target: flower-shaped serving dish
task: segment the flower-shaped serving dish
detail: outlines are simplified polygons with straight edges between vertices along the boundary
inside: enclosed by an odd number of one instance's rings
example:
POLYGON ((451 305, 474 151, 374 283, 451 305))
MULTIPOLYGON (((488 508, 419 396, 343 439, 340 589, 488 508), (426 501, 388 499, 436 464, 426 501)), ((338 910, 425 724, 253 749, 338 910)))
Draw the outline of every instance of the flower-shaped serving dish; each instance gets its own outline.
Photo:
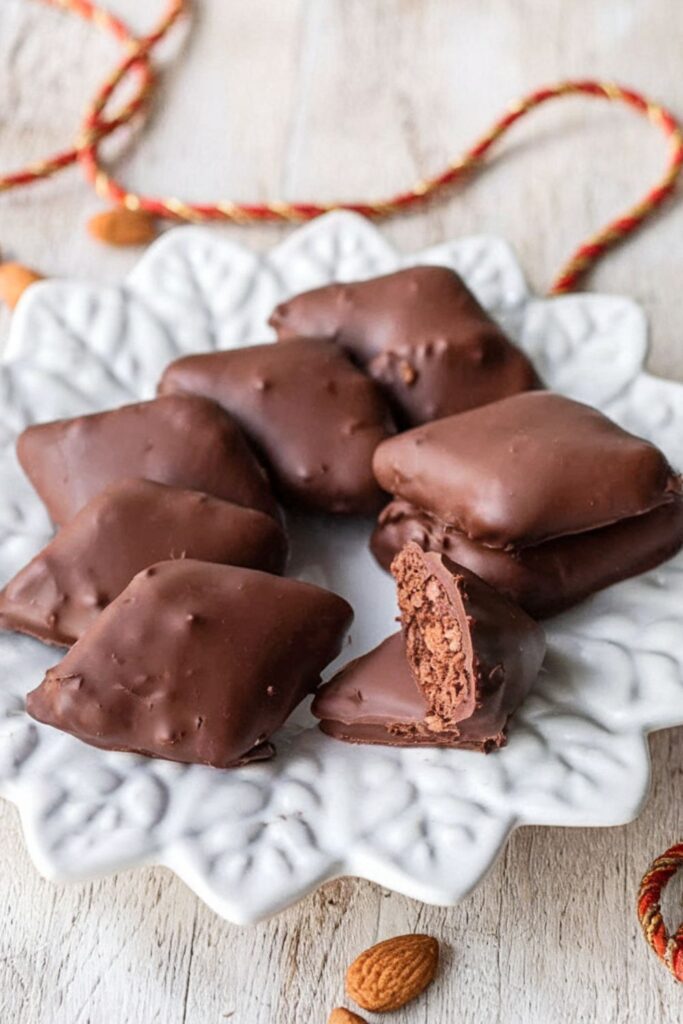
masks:
MULTIPOLYGON (((60 654, 25 637, 0 633, 0 791, 20 809, 28 847, 39 870, 53 879, 83 879, 144 862, 168 865, 218 913, 235 922, 250 922, 276 913, 331 877, 356 874, 424 901, 452 905, 479 883, 514 827, 525 824, 603 826, 625 823, 638 813, 649 786, 648 731, 683 724, 683 556, 652 572, 609 589, 547 624, 548 656, 535 689, 513 721, 507 747, 491 756, 461 751, 350 746, 321 735, 305 708, 275 737, 279 755, 271 762, 225 772, 97 750, 27 717, 23 698, 60 654)), ((17 466, 15 436, 30 423, 103 409, 154 395, 156 381, 168 362, 183 354, 255 343, 272 337, 265 324, 272 307, 286 296, 332 280, 363 278, 419 262, 452 265, 534 360, 544 380, 555 389, 598 406, 626 427, 657 442, 677 467, 683 466, 683 386, 643 373, 647 328, 641 308, 628 299, 592 294, 541 300, 529 293, 516 259, 505 242, 492 236, 461 239, 404 258, 393 250, 374 227, 354 215, 334 212, 299 230, 263 257, 200 228, 176 228, 151 247, 122 287, 103 287, 86 282, 48 281, 31 287, 17 308, 0 372, 0 585, 22 566, 51 535, 46 513, 17 466)), ((339 663, 372 647, 394 629, 395 604, 392 581, 375 566, 366 547, 370 523, 300 518, 292 521, 293 557, 289 572, 343 593, 357 610, 351 641, 339 663)))

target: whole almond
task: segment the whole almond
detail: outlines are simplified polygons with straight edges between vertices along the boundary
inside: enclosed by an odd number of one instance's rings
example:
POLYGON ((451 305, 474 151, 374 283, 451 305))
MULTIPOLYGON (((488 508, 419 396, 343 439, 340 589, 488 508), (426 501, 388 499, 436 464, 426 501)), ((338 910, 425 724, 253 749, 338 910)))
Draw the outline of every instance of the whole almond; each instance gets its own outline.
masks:
POLYGON ((7 262, 0 264, 0 300, 13 310, 16 306, 21 296, 28 286, 43 279, 42 275, 21 264, 7 262))
POLYGON ((382 942, 363 952, 349 967, 346 978, 346 989, 348 994, 358 1005, 367 1010, 379 1012, 396 1010, 415 998, 433 981, 437 969, 439 954, 438 942, 427 934, 399 936, 382 942))
POLYGON ((129 210, 122 207, 103 212, 92 217, 88 222, 88 229, 92 237, 103 243, 116 246, 135 246, 149 244, 157 235, 155 218, 144 210, 129 210))
POLYGON ((335 1008, 332 1012, 329 1018, 328 1024, 367 1024, 367 1022, 361 1017, 345 1008, 335 1008))

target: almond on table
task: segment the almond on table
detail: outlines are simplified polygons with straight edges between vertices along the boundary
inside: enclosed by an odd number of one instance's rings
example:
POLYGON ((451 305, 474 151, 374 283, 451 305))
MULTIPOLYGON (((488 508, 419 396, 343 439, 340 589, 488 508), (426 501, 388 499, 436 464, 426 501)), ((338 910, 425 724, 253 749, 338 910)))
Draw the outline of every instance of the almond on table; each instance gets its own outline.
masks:
POLYGON ((345 1008, 337 1008, 332 1011, 327 1024, 368 1024, 365 1020, 358 1015, 345 1008))
POLYGON ((146 245, 155 239, 157 234, 157 227, 155 218, 144 210, 130 210, 123 208, 115 208, 93 216, 88 222, 88 230, 91 236, 101 242, 115 246, 133 246, 146 245))
POLYGON ((393 937, 373 946, 360 955, 349 967, 346 977, 346 989, 349 996, 364 1009, 377 1012, 383 1012, 399 1009, 422 993, 433 981, 438 967, 439 947, 437 940, 428 935, 418 934, 393 937))
POLYGON ((15 262, 0 263, 0 299, 11 311, 15 308, 23 292, 32 284, 43 279, 42 275, 28 267, 15 262))

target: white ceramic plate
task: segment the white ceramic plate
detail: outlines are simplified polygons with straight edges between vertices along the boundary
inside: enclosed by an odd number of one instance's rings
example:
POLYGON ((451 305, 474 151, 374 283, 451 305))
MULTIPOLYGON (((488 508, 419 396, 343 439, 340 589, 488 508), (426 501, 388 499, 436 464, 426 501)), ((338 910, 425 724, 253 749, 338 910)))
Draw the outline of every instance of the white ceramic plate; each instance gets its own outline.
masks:
MULTIPOLYGON (((240 923, 274 914, 329 878, 345 874, 362 876, 427 902, 452 905, 480 881, 514 827, 523 824, 603 826, 624 823, 637 814, 650 784, 646 732, 683 723, 683 557, 653 572, 609 589, 548 625, 549 653, 535 690, 513 722, 508 747, 496 754, 349 746, 320 735, 305 708, 276 738, 278 757, 270 763, 227 772, 99 751, 26 717, 23 699, 59 654, 30 639, 0 633, 0 791, 19 806, 30 854, 43 874, 56 879, 83 879, 139 863, 162 863, 175 870, 217 913, 240 923)), ((625 426, 660 443, 676 466, 683 467, 683 387, 642 373, 647 328, 640 307, 625 298, 589 295, 540 300, 529 293, 514 255, 500 238, 463 238, 404 259, 366 221, 348 214, 331 214, 296 232, 263 258, 205 230, 183 227, 167 234, 149 250, 123 286, 111 289, 86 282, 49 281, 32 287, 19 303, 0 375, 0 582, 10 578, 46 540, 50 531, 43 509, 18 468, 13 450, 17 433, 29 423, 92 411, 151 396, 164 365, 181 354, 253 343, 270 338, 264 322, 277 300, 330 280, 366 277, 417 262, 453 265, 532 357, 549 386, 601 407, 625 426)), ((344 660, 373 646, 394 628, 394 589, 366 551, 369 524, 297 520, 292 572, 338 591, 354 603, 356 619, 344 660)))

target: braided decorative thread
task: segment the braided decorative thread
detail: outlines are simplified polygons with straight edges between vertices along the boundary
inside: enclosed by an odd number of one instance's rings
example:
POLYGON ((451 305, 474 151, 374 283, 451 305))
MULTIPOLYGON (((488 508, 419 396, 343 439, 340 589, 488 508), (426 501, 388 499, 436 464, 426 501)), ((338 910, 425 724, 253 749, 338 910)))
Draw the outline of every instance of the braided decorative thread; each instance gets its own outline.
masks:
MULTIPOLYGON (((154 79, 148 56, 143 56, 130 70, 135 73, 139 81, 135 95, 118 113, 108 120, 97 119, 90 127, 91 133, 90 139, 99 141, 129 121, 143 106, 148 98, 154 83, 154 79)), ((88 0, 42 0, 48 5, 74 13, 113 35, 115 39, 128 48, 137 46, 137 40, 128 27, 122 20, 88 0)), ((24 186, 50 176, 78 161, 82 142, 78 142, 72 148, 53 154, 18 171, 0 176, 0 193, 18 187, 24 186)))
POLYGON ((637 904, 637 912, 645 938, 656 954, 666 965, 678 982, 683 982, 683 924, 679 926, 673 937, 669 934, 663 920, 661 909, 661 894, 669 881, 683 865, 683 842, 679 842, 671 847, 653 862, 641 882, 637 904))
POLYGON ((564 96, 579 95, 619 102, 647 118, 664 132, 669 142, 669 156, 664 174, 646 196, 578 247, 552 284, 551 295, 571 291, 607 250, 633 233, 672 193, 683 164, 683 134, 672 112, 634 91, 614 83, 586 80, 568 81, 535 91, 513 104, 491 128, 440 173, 417 182, 409 189, 384 199, 320 203, 275 201, 261 204, 221 201, 211 204, 190 203, 174 197, 152 197, 130 191, 103 168, 98 152, 101 140, 141 111, 154 84, 149 55, 188 7, 188 0, 170 0, 159 24, 150 35, 136 39, 121 21, 96 5, 92 0, 43 0, 49 4, 74 12, 109 30, 128 47, 128 53, 102 87, 86 112, 82 133, 74 148, 0 180, 0 191, 43 178, 78 160, 99 195, 115 204, 134 210, 141 209, 160 217, 195 222, 226 221, 242 224, 267 221, 302 222, 334 209, 347 209, 374 219, 389 217, 415 206, 436 195, 479 166, 494 144, 521 118, 548 101, 564 96), (137 93, 130 102, 111 119, 102 117, 117 86, 129 73, 136 73, 140 80, 137 93))

